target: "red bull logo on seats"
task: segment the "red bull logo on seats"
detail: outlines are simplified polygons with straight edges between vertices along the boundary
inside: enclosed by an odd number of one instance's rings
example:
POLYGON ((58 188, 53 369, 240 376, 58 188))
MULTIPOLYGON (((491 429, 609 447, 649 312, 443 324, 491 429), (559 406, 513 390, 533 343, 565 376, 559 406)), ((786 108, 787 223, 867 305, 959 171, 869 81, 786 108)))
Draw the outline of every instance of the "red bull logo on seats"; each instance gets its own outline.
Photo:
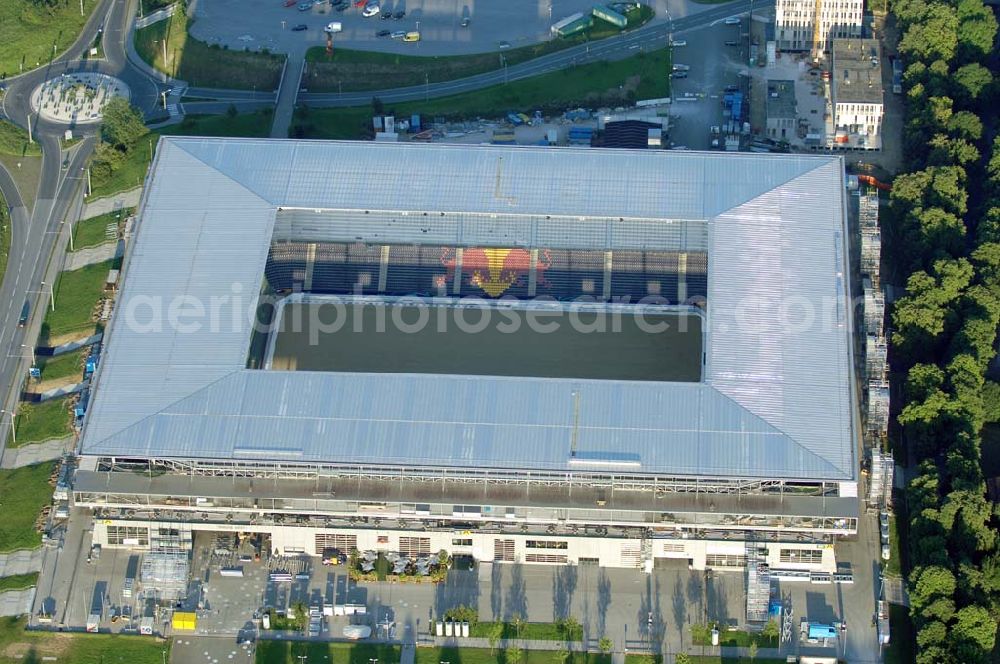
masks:
MULTIPOLYGON (((463 286, 470 286, 493 298, 500 297, 513 287, 526 285, 531 271, 532 256, 530 250, 519 248, 488 248, 470 247, 463 250, 460 267, 455 248, 446 248, 442 254, 441 263, 448 268, 448 280, 453 280, 456 269, 461 269, 461 279, 463 286)), ((536 282, 540 284, 544 282, 543 276, 550 263, 547 253, 541 252, 535 264, 536 282)))

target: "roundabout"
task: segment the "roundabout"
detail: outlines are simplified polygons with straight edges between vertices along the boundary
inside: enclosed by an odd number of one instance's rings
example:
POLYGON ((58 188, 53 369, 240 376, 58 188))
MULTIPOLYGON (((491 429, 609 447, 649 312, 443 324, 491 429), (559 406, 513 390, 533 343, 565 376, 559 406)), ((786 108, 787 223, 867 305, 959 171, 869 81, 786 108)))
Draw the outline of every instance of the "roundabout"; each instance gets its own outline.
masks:
POLYGON ((30 99, 31 108, 43 119, 53 123, 77 125, 101 122, 104 105, 114 97, 122 97, 129 101, 131 95, 129 87, 118 78, 105 74, 93 72, 64 73, 44 81, 32 91, 30 99))

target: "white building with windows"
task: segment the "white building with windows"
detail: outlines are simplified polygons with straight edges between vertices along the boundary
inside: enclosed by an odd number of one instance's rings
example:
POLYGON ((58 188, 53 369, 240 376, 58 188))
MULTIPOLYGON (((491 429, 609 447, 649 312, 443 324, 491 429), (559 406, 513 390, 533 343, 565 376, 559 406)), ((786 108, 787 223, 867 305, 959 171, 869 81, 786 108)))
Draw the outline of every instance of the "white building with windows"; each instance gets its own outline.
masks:
POLYGON ((832 54, 830 87, 833 112, 833 135, 828 137, 828 145, 832 147, 858 149, 880 149, 884 108, 882 72, 879 54, 879 41, 872 39, 842 39, 834 41, 832 54))
POLYGON ((829 51, 831 47, 831 40, 839 38, 861 37, 864 8, 864 0, 776 0, 775 25, 777 48, 782 51, 829 51), (817 49, 815 41, 817 37, 822 44, 822 49, 817 49), (819 33, 815 31, 817 16, 819 21, 819 33))

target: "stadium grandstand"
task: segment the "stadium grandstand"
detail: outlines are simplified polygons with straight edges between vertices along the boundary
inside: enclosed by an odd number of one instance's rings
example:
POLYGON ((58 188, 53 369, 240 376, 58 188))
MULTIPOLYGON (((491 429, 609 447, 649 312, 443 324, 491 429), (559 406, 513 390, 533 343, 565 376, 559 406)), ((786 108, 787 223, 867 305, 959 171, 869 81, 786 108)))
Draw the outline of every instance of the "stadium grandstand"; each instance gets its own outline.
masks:
POLYGON ((844 177, 841 157, 166 137, 158 145, 123 268, 124 280, 82 430, 74 503, 95 510, 95 543, 151 549, 157 532, 238 531, 266 536, 274 551, 320 555, 326 549, 450 551, 485 561, 647 567, 683 560, 697 569, 755 564, 817 572, 837 569, 831 543, 858 532, 858 433, 844 177), (542 319, 557 324, 551 333, 532 323, 542 319))

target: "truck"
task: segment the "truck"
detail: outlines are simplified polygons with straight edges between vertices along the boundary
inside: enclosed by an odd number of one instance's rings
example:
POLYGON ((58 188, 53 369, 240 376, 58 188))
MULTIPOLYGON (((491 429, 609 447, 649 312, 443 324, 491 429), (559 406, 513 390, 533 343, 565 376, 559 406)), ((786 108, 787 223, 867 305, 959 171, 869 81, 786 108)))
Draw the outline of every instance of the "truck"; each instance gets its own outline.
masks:
POLYGON ((19 318, 18 325, 20 327, 24 327, 27 323, 29 319, 30 315, 30 300, 26 298, 23 304, 19 318))

